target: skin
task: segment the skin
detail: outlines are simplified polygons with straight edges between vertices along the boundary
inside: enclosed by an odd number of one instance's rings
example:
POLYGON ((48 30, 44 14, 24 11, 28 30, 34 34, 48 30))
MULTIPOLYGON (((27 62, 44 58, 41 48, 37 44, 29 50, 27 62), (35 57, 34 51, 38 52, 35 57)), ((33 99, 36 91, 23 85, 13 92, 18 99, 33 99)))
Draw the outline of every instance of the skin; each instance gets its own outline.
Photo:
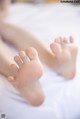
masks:
POLYGON ((0 0, 0 20, 2 20, 7 16, 8 12, 8 5, 9 5, 11 0, 0 0))
POLYGON ((0 73, 9 78, 7 78, 12 84, 14 86, 20 91, 22 95, 29 103, 30 104, 34 106, 38 106, 42 104, 43 103, 45 98, 43 90, 39 81, 39 80, 43 74, 44 70, 43 69, 42 63, 43 64, 47 65, 50 69, 55 71, 67 79, 71 79, 75 76, 76 70, 76 60, 78 48, 77 47, 74 43, 74 40, 71 36, 68 43, 66 38, 62 38, 60 37, 55 39, 55 40, 52 44, 51 42, 50 48, 46 46, 46 44, 38 37, 34 35, 34 34, 27 30, 26 31, 10 24, 6 23, 1 20, 0 23, 0 33, 3 38, 8 42, 12 44, 19 52, 18 56, 14 56, 14 55, 9 48, 3 41, 1 37, 0 42, 0 73), (29 59, 29 62, 26 58, 27 55, 29 59), (20 51, 21 50, 23 51, 20 51))

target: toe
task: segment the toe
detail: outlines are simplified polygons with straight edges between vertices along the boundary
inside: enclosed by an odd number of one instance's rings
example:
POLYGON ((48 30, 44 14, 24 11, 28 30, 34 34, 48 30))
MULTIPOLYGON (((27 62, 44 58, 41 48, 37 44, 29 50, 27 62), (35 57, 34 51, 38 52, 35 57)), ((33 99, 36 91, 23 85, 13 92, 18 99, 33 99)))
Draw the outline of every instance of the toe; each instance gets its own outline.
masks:
POLYGON ((24 51, 20 51, 19 54, 20 57, 23 62, 27 61, 26 60, 26 55, 24 51))
POLYGON ((62 47, 63 49, 65 44, 62 37, 61 36, 58 38, 60 42, 60 44, 62 47))
POLYGON ((61 36, 59 38, 55 39, 55 42, 60 44, 58 45, 61 45, 61 48, 64 49, 65 48, 65 44, 64 39, 63 40, 61 36))
POLYGON ((60 43, 61 45, 63 42, 63 38, 61 36, 59 37, 60 43))
POLYGON ((22 62, 19 56, 15 56, 14 59, 18 66, 21 66, 22 64, 22 62))
POLYGON ((9 76, 8 79, 9 82, 13 84, 12 85, 16 86, 16 78, 12 77, 14 76, 9 76))
POLYGON ((15 82, 15 80, 13 76, 9 76, 8 79, 8 81, 13 82, 15 82))
POLYGON ((63 40, 61 36, 60 37, 55 39, 55 42, 61 44, 63 43, 63 40))
POLYGON ((71 35, 69 39, 70 41, 70 43, 74 43, 74 39, 71 35))
POLYGON ((61 47, 62 46, 57 43, 52 43, 50 46, 50 47, 52 51, 55 55, 55 56, 59 56, 62 51, 61 47))
POLYGON ((63 38, 63 42, 67 44, 68 42, 66 38, 63 38))
POLYGON ((34 48, 30 47, 28 48, 27 48, 25 52, 26 52, 27 56, 31 59, 29 60, 34 60, 38 59, 38 54, 36 50, 34 48))
POLYGON ((18 71, 18 66, 17 68, 16 64, 11 64, 11 66, 10 66, 13 72, 14 77, 18 71))
POLYGON ((15 77, 17 72, 18 72, 18 68, 16 64, 11 64, 11 66, 10 66, 12 71, 13 71, 12 77, 11 75, 10 77, 9 75, 8 80, 13 83, 17 81, 16 80, 14 77, 15 77))
POLYGON ((63 38, 60 43, 62 49, 64 50, 66 48, 66 44, 64 43, 63 38))
POLYGON ((60 43, 60 39, 58 38, 56 38, 54 42, 59 43, 60 43))
POLYGON ((60 41, 62 41, 62 37, 61 36, 59 37, 60 41))

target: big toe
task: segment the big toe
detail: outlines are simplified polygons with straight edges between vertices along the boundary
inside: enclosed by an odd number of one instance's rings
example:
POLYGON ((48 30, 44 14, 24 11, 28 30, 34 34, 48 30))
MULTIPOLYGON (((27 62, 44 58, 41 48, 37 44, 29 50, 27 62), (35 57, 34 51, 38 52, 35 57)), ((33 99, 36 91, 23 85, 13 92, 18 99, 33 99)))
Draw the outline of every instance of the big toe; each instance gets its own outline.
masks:
POLYGON ((34 60, 38 59, 38 54, 36 50, 37 49, 35 49, 32 47, 28 47, 25 52, 26 52, 27 56, 31 59, 29 60, 34 60))
POLYGON ((38 75, 37 79, 38 79, 43 75, 44 71, 41 61, 39 60, 38 53, 39 52, 35 51, 37 50, 31 47, 28 47, 25 52, 26 52, 26 54, 30 59, 32 61, 36 61, 36 65, 34 66, 37 66, 33 68, 36 68, 34 69, 38 71, 36 71, 37 73, 37 77, 38 75))

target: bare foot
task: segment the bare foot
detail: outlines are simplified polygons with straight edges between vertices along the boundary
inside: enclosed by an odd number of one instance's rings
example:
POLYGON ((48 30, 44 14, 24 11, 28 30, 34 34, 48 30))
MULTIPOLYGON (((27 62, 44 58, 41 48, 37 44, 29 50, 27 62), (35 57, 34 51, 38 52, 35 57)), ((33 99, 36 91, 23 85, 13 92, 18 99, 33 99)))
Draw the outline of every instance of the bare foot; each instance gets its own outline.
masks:
POLYGON ((42 65, 38 57, 38 55, 37 51, 33 48, 29 47, 31 48, 27 48, 25 52, 23 51, 19 52, 19 56, 15 56, 14 58, 15 62, 16 60, 17 66, 14 64, 11 65, 11 67, 13 70, 15 74, 15 77, 10 76, 9 78, 9 82, 10 80, 22 94, 30 104, 34 106, 38 106, 42 104, 44 100, 44 95, 40 82, 39 84, 39 80, 43 74, 44 70, 43 72, 43 68, 42 65), (27 60, 26 55, 29 57, 29 60, 27 60))
POLYGON ((76 58, 78 49, 76 45, 74 44, 74 40, 71 36, 69 39, 70 43, 68 43, 66 38, 63 38, 63 40, 60 36, 59 38, 54 40, 56 41, 50 45, 52 51, 55 55, 56 59, 57 72, 62 75, 66 78, 68 79, 72 79, 75 75, 76 71, 76 58))

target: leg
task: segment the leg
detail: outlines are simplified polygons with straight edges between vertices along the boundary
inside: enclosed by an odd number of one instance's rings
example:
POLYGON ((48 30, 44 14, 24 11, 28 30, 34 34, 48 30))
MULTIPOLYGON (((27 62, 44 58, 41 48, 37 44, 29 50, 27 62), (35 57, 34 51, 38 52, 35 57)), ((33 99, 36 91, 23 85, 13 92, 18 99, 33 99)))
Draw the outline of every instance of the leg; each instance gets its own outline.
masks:
MULTIPOLYGON (((63 65, 59 67, 59 59, 58 61, 56 56, 57 52, 56 51, 56 55, 54 51, 53 53, 53 49, 56 47, 52 48, 53 46, 52 44, 51 46, 51 50, 47 47, 46 46, 45 44, 40 41, 42 40, 38 38, 29 32, 27 31, 22 30, 14 26, 4 23, 0 23, 0 29, 1 27, 0 31, 1 35, 6 39, 7 38, 9 42, 13 43, 19 50, 22 49, 24 50, 26 47, 26 46, 30 46, 36 48, 39 54, 39 56, 42 62, 47 65, 47 66, 53 70, 54 70, 62 75, 66 78, 70 79, 74 76, 72 72, 72 75, 68 77, 67 75, 69 75, 68 73, 70 72, 66 72, 66 76, 65 74, 61 72, 61 68, 63 65), (52 52, 50 51, 52 50, 52 52)), ((72 54, 71 49, 70 51, 68 47, 67 48, 70 53, 71 54, 72 54)), ((70 46, 68 43, 67 47, 68 45, 70 48, 71 43, 70 46)), ((76 51, 75 55, 77 55, 77 51, 76 51)), ((58 44, 60 48, 60 45, 63 46, 60 44, 58 44)), ((70 68, 74 65, 70 65, 72 66, 68 68, 70 68)), ((74 54, 73 56, 75 57, 74 54)), ((74 46, 73 44, 72 46, 74 46)), ((75 49, 77 50, 77 48, 75 49)), ((71 59, 70 61, 72 61, 71 59)), ((65 67, 64 69, 66 69, 65 67)), ((75 61, 76 63, 76 60, 75 61)), ((66 68, 66 65, 65 66, 66 68)))
POLYGON ((11 51, 10 53, 10 49, 6 46, 6 43, 5 45, 1 39, 0 37, 0 73, 1 73, 6 76, 13 75, 13 71, 11 70, 10 65, 11 63, 15 63, 13 59, 14 55, 11 51))
POLYGON ((48 67, 52 67, 53 70, 53 68, 52 64, 54 64, 54 69, 56 69, 56 67, 54 63, 55 58, 53 54, 50 50, 50 48, 49 48, 45 45, 46 44, 42 42, 40 38, 36 37, 35 35, 28 31, 23 30, 15 26, 2 22, 0 22, 0 33, 4 39, 5 39, 9 42, 13 44, 18 50, 25 50, 27 46, 28 47, 34 47, 38 52, 40 58, 42 62, 48 66, 48 67))
POLYGON ((0 0, 0 20, 1 20, 7 16, 8 10, 8 6, 10 2, 10 0, 0 0))

